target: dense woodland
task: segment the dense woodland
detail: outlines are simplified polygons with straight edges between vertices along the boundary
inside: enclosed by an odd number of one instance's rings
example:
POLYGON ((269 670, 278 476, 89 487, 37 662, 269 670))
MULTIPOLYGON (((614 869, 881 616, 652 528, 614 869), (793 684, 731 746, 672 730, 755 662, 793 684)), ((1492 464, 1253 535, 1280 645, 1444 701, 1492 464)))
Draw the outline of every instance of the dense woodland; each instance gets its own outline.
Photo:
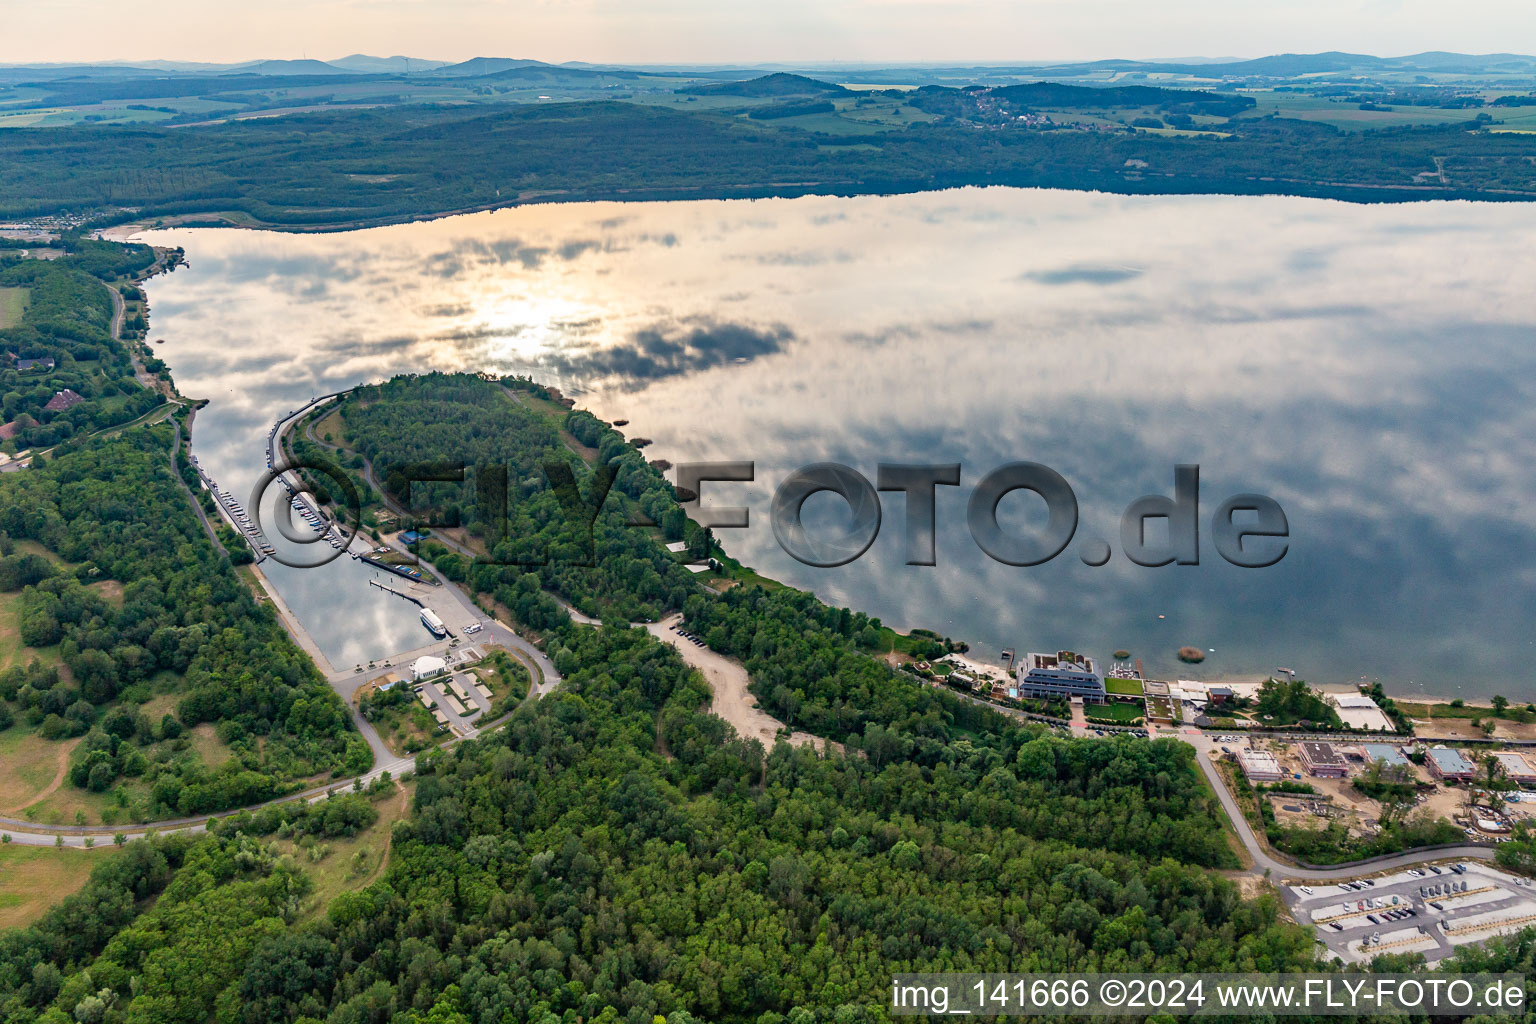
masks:
POLYGON ((0 249, 0 288, 25 288, 28 306, 20 324, 0 330, 0 422, 14 423, 16 435, 9 445, 16 450, 47 446, 137 417, 163 402, 160 396, 139 386, 127 351, 111 336, 112 302, 104 282, 137 273, 155 263, 150 247, 99 242, 68 234, 61 241, 67 255, 57 260, 20 259, 0 249), (87 401, 59 411, 44 408, 55 395, 67 387, 87 401), (20 369, 16 360, 53 359, 54 367, 20 369))
POLYGON ((54 651, 66 674, 40 660, 0 674, 0 709, 54 739, 83 735, 69 776, 73 784, 102 793, 137 779, 143 786, 121 788, 122 815, 146 820, 198 813, 264 800, 287 790, 297 778, 339 769, 366 770, 372 757, 335 694, 283 630, 269 606, 258 606, 246 585, 209 541, 170 465, 171 424, 129 430, 118 437, 89 439, 26 472, 0 476, 0 582, 19 603, 20 640, 29 647, 54 651), (215 772, 175 743, 186 727, 212 722, 235 755, 215 772), (139 707, 164 691, 176 694, 175 713, 147 716, 139 707), (26 541, 40 546, 48 555, 21 547, 26 541))
POLYGON ((708 691, 671 650, 637 629, 566 627, 561 634, 576 667, 559 693, 528 705, 503 732, 426 759, 411 819, 395 827, 390 869, 376 885, 335 899, 322 921, 297 929, 285 925, 304 883, 292 866, 262 853, 254 820, 205 840, 167 840, 164 852, 145 845, 103 871, 92 897, 110 909, 87 931, 66 926, 84 902, 71 901, 34 929, 0 943, 0 999, 8 1020, 68 1020, 88 998, 110 1007, 98 1020, 349 1021, 627 1020, 639 1024, 680 1011, 705 1021, 879 1020, 891 970, 1285 968, 1312 961, 1305 931, 1279 923, 1273 898, 1244 902, 1231 884, 1199 867, 1230 863, 1210 802, 1181 743, 1063 741, 1008 726, 978 742, 956 740, 933 765, 759 747, 731 738, 723 721, 701 712, 708 691), (161 891, 154 904, 127 895, 161 891))
POLYGON ((1138 193, 1281 193, 1376 201, 1468 196, 1505 199, 1536 195, 1530 159, 1536 152, 1531 135, 1470 132, 1460 124, 1349 133, 1309 122, 1259 117, 1221 123, 1229 138, 1090 131, 1000 131, 970 123, 917 124, 885 135, 766 130, 761 122, 624 102, 575 102, 499 109, 411 107, 316 112, 183 129, 108 125, 0 131, 0 164, 13 172, 0 177, 0 218, 74 211, 116 219, 231 212, 289 228, 376 223, 527 200, 638 199, 901 192, 967 185, 1047 186, 1138 193))
POLYGON ((398 380, 356 392, 343 406, 348 443, 372 463, 375 476, 398 502, 411 508, 424 522, 459 523, 487 544, 492 564, 471 564, 459 555, 428 549, 444 572, 494 596, 536 630, 560 623, 566 616, 543 592, 552 590, 587 615, 631 620, 659 618, 665 610, 679 607, 696 586, 689 572, 649 534, 656 531, 667 540, 681 539, 690 528, 661 475, 614 430, 582 411, 566 415, 540 388, 525 381, 492 381, 470 376, 437 374, 398 380), (440 463, 465 467, 464 483, 409 482, 408 476, 428 477, 440 463), (592 448, 602 469, 590 472, 577 446, 592 448), (657 525, 652 531, 628 525, 638 515, 657 525))

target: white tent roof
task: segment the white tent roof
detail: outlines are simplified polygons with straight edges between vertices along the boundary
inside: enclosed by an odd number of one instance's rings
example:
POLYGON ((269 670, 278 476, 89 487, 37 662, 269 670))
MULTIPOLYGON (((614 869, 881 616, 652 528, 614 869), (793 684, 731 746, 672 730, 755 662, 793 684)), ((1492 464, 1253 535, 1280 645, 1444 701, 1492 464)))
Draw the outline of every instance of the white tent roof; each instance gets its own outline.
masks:
POLYGON ((431 656, 422 656, 413 663, 413 674, 418 678, 431 675, 446 669, 446 663, 443 659, 431 656))

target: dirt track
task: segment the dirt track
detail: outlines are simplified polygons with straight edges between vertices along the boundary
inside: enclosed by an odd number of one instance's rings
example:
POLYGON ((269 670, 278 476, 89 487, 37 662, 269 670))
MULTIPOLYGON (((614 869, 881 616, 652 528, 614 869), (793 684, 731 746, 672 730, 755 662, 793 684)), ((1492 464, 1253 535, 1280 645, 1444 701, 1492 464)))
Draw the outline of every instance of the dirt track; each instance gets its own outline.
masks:
MULTIPOLYGON (((765 748, 771 749, 784 725, 760 708, 748 688, 749 675, 742 665, 705 647, 699 647, 670 628, 680 623, 681 616, 673 616, 658 623, 647 624, 646 629, 659 639, 674 646, 688 665, 698 669, 705 678, 713 693, 712 712, 731 724, 742 737, 761 741, 765 748)), ((814 743, 818 738, 806 732, 792 732, 789 738, 792 744, 814 743)), ((841 744, 831 743, 832 747, 841 750, 841 744)))

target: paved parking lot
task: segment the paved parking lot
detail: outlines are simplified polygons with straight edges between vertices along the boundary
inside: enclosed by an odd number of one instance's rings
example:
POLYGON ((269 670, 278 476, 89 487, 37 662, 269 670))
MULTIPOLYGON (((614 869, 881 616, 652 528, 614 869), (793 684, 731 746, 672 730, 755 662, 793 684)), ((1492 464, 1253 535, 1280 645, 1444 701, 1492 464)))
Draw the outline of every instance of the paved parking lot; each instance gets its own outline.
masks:
POLYGON ((1431 965, 1447 957, 1454 947, 1513 932, 1536 921, 1536 887, 1527 880, 1485 863, 1454 861, 1340 883, 1288 884, 1281 887, 1282 896, 1299 923, 1313 923, 1319 940, 1346 964, 1366 961, 1381 953, 1422 953, 1431 965), (1465 868, 1460 874, 1453 868, 1458 862, 1465 868))

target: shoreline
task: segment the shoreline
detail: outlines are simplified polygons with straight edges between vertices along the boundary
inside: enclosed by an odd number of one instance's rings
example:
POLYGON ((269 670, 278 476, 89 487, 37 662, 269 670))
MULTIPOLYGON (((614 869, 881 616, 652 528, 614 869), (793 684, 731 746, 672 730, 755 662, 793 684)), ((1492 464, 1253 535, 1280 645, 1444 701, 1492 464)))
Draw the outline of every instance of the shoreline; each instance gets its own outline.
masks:
POLYGON ((770 199, 883 197, 995 188, 1068 192, 1148 198, 1197 197, 1267 197, 1305 199, 1361 205, 1463 202, 1494 204, 1536 203, 1536 192, 1448 188, 1437 190, 1430 186, 1397 184, 1355 184, 1339 182, 1244 181, 1227 188, 1197 186, 1184 190, 1131 188, 1127 182, 1094 182, 1090 186, 1052 182, 973 181, 939 184, 875 184, 853 181, 807 183, 790 187, 764 185, 645 187, 582 192, 546 190, 473 206, 375 218, 319 223, 280 223, 261 221, 241 209, 163 214, 163 220, 185 222, 152 224, 140 219, 90 228, 89 223, 80 225, 105 240, 127 242, 143 231, 209 228, 263 231, 299 235, 335 234, 432 221, 526 207, 594 203, 728 202, 770 199))
MULTIPOLYGON (((549 205, 570 200, 542 197, 529 200, 511 200, 492 207, 476 207, 439 213, 421 214, 403 223, 425 223, 457 216, 470 216, 484 212, 538 205, 549 205)), ((1445 705, 1459 698, 1468 706, 1476 708, 1491 707, 1486 696, 1457 698, 1434 694, 1398 693, 1389 685, 1383 684, 1388 696, 1395 700, 1418 704, 1445 705)), ((170 230, 186 225, 156 226, 142 219, 99 229, 95 232, 98 236, 115 241, 130 241, 149 231, 170 230)), ((1236 674, 1194 679, 1204 685, 1228 686, 1240 690, 1254 690, 1272 676, 1268 673, 1256 672, 1250 675, 1236 674)), ((964 653, 967 659, 985 671, 1001 675, 1011 674, 995 658, 980 655, 976 644, 972 643, 964 653)), ((1326 682, 1308 681, 1313 689, 1321 693, 1357 693, 1357 684, 1353 681, 1341 680, 1326 682)), ((1144 678, 1176 681, 1184 677, 1183 666, 1173 665, 1161 670, 1154 668, 1144 671, 1144 678)), ((312 402, 310 406, 300 410, 299 414, 279 422, 274 442, 280 444, 291 432, 298 419, 318 402, 312 402)), ((299 233, 280 225, 254 224, 240 224, 232 220, 222 226, 261 231, 272 231, 290 234, 299 233)), ((896 632, 908 636, 920 629, 943 635, 941 631, 930 630, 921 623, 907 623, 904 627, 891 623, 896 632)), ((277 597, 277 589, 271 580, 257 570, 257 576, 269 598, 277 597)), ((819 600, 825 600, 814 588, 790 584, 774 579, 777 584, 811 594, 819 600)), ((170 268, 157 268, 154 272, 134 282, 147 292, 149 279, 170 268)), ((363 230, 403 222, 390 221, 338 229, 343 230, 363 230)), ((985 185, 981 186, 957 186, 944 189, 930 189, 917 191, 955 191, 961 188, 996 188, 1013 186, 985 185)), ((284 611, 284 620, 303 628, 291 611, 284 611)), ((368 382, 360 381, 336 394, 344 394, 368 382)), ((1511 703, 1518 706, 1527 702, 1511 697, 1511 703)), ((318 650, 312 638, 306 638, 309 647, 318 650)), ((290 627, 289 631, 297 640, 298 631, 290 627)), ((1156 195, 1175 196, 1183 193, 1160 193, 1156 195)), ((187 433, 192 434, 192 424, 189 420, 187 433)), ((1109 659, 1100 657, 1100 661, 1108 665, 1109 659)), ((957 642, 965 642, 965 637, 956 637, 957 642)), ((318 664, 322 663, 323 656, 316 659, 318 664)), ((722 544, 722 553, 729 557, 722 544)), ((124 341, 128 345, 132 352, 132 343, 124 341)), ((1188 666, 1197 671, 1199 666, 1188 666)))

